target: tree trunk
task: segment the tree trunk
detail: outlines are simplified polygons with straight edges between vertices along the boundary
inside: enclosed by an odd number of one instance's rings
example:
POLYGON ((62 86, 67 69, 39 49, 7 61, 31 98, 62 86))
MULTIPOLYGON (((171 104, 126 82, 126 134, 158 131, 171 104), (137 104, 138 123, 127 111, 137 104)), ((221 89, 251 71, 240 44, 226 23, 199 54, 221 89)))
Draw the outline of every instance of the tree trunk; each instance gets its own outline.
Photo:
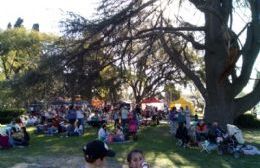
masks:
MULTIPOLYGON (((218 121, 225 129, 225 125, 229 123, 233 123, 234 119, 239 115, 251 109, 259 101, 260 93, 260 84, 257 85, 252 92, 240 98, 236 98, 237 94, 239 94, 246 85, 250 77, 253 66, 259 52, 259 39, 260 27, 258 15, 255 14, 259 11, 259 7, 256 1, 251 1, 252 22, 250 24, 247 28, 247 38, 244 46, 242 49, 242 53, 243 61, 241 73, 238 77, 231 81, 228 78, 229 74, 223 77, 223 73, 226 69, 227 62, 228 62, 232 59, 230 49, 228 46, 229 40, 225 35, 228 30, 227 22, 228 15, 221 15, 221 12, 217 13, 210 11, 205 13, 206 26, 205 37, 206 53, 205 51, 206 82, 207 98, 204 97, 206 102, 205 115, 205 119, 209 122, 218 121)), ((213 0, 209 4, 209 9, 214 9, 217 11, 221 11, 221 6, 219 1, 213 0)), ((231 70, 235 70, 235 66, 233 66, 231 70)))
POLYGON ((135 98, 136 103, 135 101, 136 104, 141 104, 142 98, 141 96, 137 95, 135 98))
POLYGON ((208 46, 212 46, 206 53, 205 61, 206 63, 206 81, 207 93, 207 97, 205 100, 206 104, 205 111, 205 118, 207 122, 212 122, 217 121, 220 125, 224 126, 229 123, 232 124, 235 116, 234 109, 234 98, 230 93, 230 92, 227 79, 223 82, 219 82, 219 79, 223 70, 223 69, 225 62, 225 55, 227 55, 225 47, 222 41, 222 43, 217 42, 220 39, 216 39, 215 38, 216 42, 212 43, 208 46))
POLYGON ((235 116, 234 107, 234 103, 231 101, 226 100, 225 95, 223 95, 223 91, 221 94, 215 96, 215 98, 206 101, 205 113, 204 115, 206 122, 210 122, 210 123, 214 122, 218 122, 223 128, 226 128, 226 124, 232 124, 236 115, 235 116))
MULTIPOLYGON (((224 126, 228 123, 233 123, 234 115, 234 106, 233 99, 229 92, 228 87, 229 82, 227 78, 220 82, 221 74, 223 73, 228 56, 227 42, 224 36, 226 30, 224 26, 226 26, 224 22, 218 16, 211 12, 205 12, 206 22, 206 29, 205 33, 206 33, 205 40, 206 50, 205 55, 206 79, 207 96, 205 99, 206 103, 205 112, 205 120, 208 122, 212 122, 217 121, 220 125, 224 126)), ((218 9, 218 5, 216 1, 210 5, 214 9, 218 9)))

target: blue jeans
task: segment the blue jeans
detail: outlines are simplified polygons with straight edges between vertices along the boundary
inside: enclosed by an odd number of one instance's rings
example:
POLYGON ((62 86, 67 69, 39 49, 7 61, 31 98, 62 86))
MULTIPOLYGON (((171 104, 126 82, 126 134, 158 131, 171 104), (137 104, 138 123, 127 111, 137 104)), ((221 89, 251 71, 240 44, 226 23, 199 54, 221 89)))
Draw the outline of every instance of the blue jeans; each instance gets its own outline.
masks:
POLYGON ((129 119, 122 119, 122 126, 124 129, 126 124, 128 120, 129 119))

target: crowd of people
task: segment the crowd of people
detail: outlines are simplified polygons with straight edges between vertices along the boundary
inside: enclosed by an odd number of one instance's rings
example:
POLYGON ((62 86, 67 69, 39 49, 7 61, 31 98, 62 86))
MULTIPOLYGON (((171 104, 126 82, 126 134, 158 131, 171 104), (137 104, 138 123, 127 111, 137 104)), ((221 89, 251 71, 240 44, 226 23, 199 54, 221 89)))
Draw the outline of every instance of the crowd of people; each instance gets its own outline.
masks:
POLYGON ((114 124, 114 131, 110 132, 107 129, 107 123, 103 123, 101 127, 98 132, 98 139, 109 143, 116 142, 121 142, 128 141, 131 136, 133 137, 133 140, 137 140, 137 132, 140 125, 139 114, 136 109, 139 107, 131 111, 126 107, 128 106, 122 106, 120 111, 116 108, 112 110, 111 117, 113 120, 114 124))
MULTIPOLYGON (((21 147, 29 146, 30 136, 26 130, 26 126, 36 126, 36 133, 42 133, 48 136, 56 135, 61 135, 61 137, 80 136, 84 134, 88 127, 93 127, 98 128, 97 135, 97 140, 89 142, 83 149, 84 155, 86 162, 85 167, 93 167, 93 165, 99 166, 105 163, 104 158, 108 156, 115 156, 114 152, 108 149, 106 144, 115 143, 129 142, 131 136, 133 140, 137 140, 137 133, 139 128, 142 124, 146 127, 148 118, 151 118, 150 121, 158 125, 161 114, 156 108, 147 108, 143 110, 138 105, 131 110, 127 105, 123 104, 111 107, 107 107, 103 109, 97 108, 90 109, 85 109, 80 105, 75 105, 71 104, 69 107, 63 106, 54 108, 38 115, 30 115, 27 117, 20 117, 6 126, 5 130, 0 128, 0 148, 21 147), (111 125, 110 129, 108 129, 108 125, 111 125)), ((203 119, 198 120, 198 116, 191 117, 191 111, 187 105, 185 108, 181 107, 178 109, 174 106, 167 114, 170 127, 170 131, 179 141, 179 145, 183 147, 198 146, 206 141, 213 144, 218 144, 223 141, 223 140, 227 134, 218 124, 217 122, 210 123, 205 123, 203 119)), ((130 168, 144 168, 149 166, 144 160, 144 156, 141 150, 136 149, 128 153, 127 160, 130 168)))
POLYGON ((59 135, 62 137, 79 136, 83 135, 86 130, 89 126, 95 127, 99 129, 98 134, 99 139, 109 143, 117 142, 121 142, 128 141, 132 137, 133 140, 137 140, 137 135, 138 129, 140 125, 148 122, 144 122, 149 116, 152 118, 156 118, 157 110, 155 108, 151 111, 146 109, 144 114, 141 109, 138 105, 130 110, 130 105, 120 103, 113 106, 107 106, 103 108, 85 108, 79 104, 64 105, 56 106, 51 106, 47 111, 36 113, 29 113, 25 116, 21 116, 10 124, 7 125, 4 131, 0 135, 2 139, 8 139, 9 145, 13 147, 13 139, 9 136, 13 134, 15 135, 23 131, 23 127, 30 126, 36 126, 36 134, 44 134, 47 136, 59 135), (106 129, 106 124, 113 122, 114 128, 113 132, 106 129), (20 125, 20 128, 15 128, 14 125, 20 125))
MULTIPOLYGON (((202 119, 198 119, 198 116, 196 116, 191 120, 189 107, 182 108, 182 107, 178 109, 174 106, 170 111, 168 116, 170 125, 170 131, 174 136, 177 140, 177 145, 184 147, 195 147, 197 146, 201 148, 201 151, 205 151, 209 152, 213 150, 217 150, 219 154, 228 153, 233 154, 236 158, 240 153, 244 153, 248 150, 245 146, 243 136, 241 130, 234 125, 228 124, 226 129, 220 127, 218 122, 207 123, 202 119)), ((250 153, 258 153, 258 150, 252 151, 251 149, 250 153)))
POLYGON ((216 140, 223 136, 225 133, 224 129, 220 128, 217 122, 210 123, 206 123, 203 119, 198 120, 198 116, 195 115, 194 119, 192 120, 191 121, 191 113, 188 107, 186 105, 185 110, 182 106, 177 110, 176 106, 172 108, 169 113, 169 117, 171 132, 177 139, 181 140, 181 144, 180 145, 185 147, 187 146, 194 145, 198 145, 202 142, 206 140, 208 140, 212 143, 216 143, 216 140))
MULTIPOLYGON (((133 140, 137 140, 137 133, 138 129, 142 123, 142 119, 148 116, 142 116, 141 110, 139 106, 137 106, 131 110, 125 105, 120 105, 110 108, 102 109, 94 108, 89 111, 84 110, 80 105, 71 105, 67 107, 63 106, 57 107, 50 109, 46 112, 39 113, 38 115, 29 114, 28 116, 22 116, 9 124, 6 125, 4 129, 0 132, 0 148, 21 147, 29 146, 30 142, 30 136, 26 129, 26 126, 35 126, 36 128, 35 134, 44 134, 47 136, 59 135, 68 137, 71 136, 78 136, 83 135, 87 128, 92 127, 98 128, 97 139, 84 146, 83 150, 86 163, 85 163, 84 167, 98 167, 105 164, 104 157, 111 156, 115 156, 114 152, 108 149, 106 144, 130 141, 131 136, 133 140), (107 128, 108 124, 114 126, 110 132, 107 128)), ((148 164, 144 160, 144 156, 141 150, 137 150, 130 151, 126 158, 130 168, 147 168, 148 164)))

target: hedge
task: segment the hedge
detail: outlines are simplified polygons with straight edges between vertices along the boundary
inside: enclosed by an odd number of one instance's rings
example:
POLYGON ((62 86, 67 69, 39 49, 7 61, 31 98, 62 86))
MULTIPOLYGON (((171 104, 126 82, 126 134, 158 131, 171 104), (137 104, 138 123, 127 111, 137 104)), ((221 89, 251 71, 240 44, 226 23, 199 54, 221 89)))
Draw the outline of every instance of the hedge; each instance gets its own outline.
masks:
POLYGON ((241 115, 235 119, 234 124, 243 128, 260 128, 260 120, 256 119, 256 117, 254 115, 250 114, 244 114, 242 115, 241 115))
POLYGON ((18 109, 0 109, 0 123, 2 124, 6 124, 10 123, 10 122, 26 112, 26 110, 22 108, 18 109))

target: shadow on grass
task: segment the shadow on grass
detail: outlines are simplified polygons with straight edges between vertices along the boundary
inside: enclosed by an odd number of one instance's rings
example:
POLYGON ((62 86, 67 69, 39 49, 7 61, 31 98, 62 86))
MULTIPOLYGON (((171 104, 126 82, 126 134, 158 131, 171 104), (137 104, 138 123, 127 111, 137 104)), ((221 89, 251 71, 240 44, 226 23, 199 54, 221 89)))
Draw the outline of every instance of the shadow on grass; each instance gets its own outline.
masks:
MULTIPOLYGON (((202 152, 198 149, 192 149, 182 148, 176 145, 176 141, 172 138, 168 132, 168 126, 162 125, 158 127, 148 127, 143 129, 139 135, 138 141, 130 144, 129 145, 125 144, 118 146, 113 145, 112 147, 118 152, 117 158, 119 162, 124 162, 126 165, 126 160, 127 152, 135 148, 142 149, 145 153, 147 161, 154 167, 168 168, 169 167, 217 167, 241 167, 245 168, 254 167, 260 167, 259 156, 243 156, 239 159, 235 159, 230 155, 226 155, 220 156, 215 152, 209 153, 202 152)), ((245 131, 245 135, 249 135, 255 137, 251 141, 251 143, 259 145, 259 131, 245 131)))
POLYGON ((61 137, 57 135, 53 136, 47 136, 40 134, 35 134, 33 133, 34 129, 29 129, 30 131, 30 138, 31 136, 30 144, 28 147, 22 148, 13 148, 6 150, 0 150, 0 167, 10 167, 17 163, 22 162, 27 162, 26 158, 30 157, 34 157, 45 156, 52 157, 54 158, 58 156, 82 156, 82 148, 85 143, 90 140, 96 138, 96 130, 92 129, 88 129, 83 136, 77 137, 61 137))
MULTIPOLYGON (((241 167, 245 168, 256 167, 260 167, 260 156, 243 156, 239 159, 235 159, 230 155, 226 155, 220 156, 215 152, 209 154, 201 151, 198 149, 186 149, 176 146, 176 141, 169 135, 169 129, 167 125, 161 125, 156 127, 147 127, 141 128, 141 130, 138 134, 138 140, 133 142, 118 144, 109 144, 110 147, 117 152, 116 159, 120 164, 126 164, 126 158, 128 153, 133 149, 140 149, 144 151, 146 159, 151 165, 153 167, 158 168, 185 167, 197 167, 201 168, 216 167, 226 167, 231 168, 241 167)), ((68 158, 73 157, 82 157, 82 146, 88 141, 97 138, 97 130, 93 128, 88 128, 84 136, 78 137, 71 137, 67 138, 58 136, 48 136, 33 134, 31 134, 31 141, 29 147, 20 149, 16 148, 8 150, 0 150, 0 167, 11 167, 17 163, 24 162, 34 163, 33 159, 28 159, 28 157, 35 158, 43 158, 48 157, 59 158, 64 157, 68 158)), ((246 141, 259 147, 260 145, 260 130, 245 130, 243 131, 246 141)))

